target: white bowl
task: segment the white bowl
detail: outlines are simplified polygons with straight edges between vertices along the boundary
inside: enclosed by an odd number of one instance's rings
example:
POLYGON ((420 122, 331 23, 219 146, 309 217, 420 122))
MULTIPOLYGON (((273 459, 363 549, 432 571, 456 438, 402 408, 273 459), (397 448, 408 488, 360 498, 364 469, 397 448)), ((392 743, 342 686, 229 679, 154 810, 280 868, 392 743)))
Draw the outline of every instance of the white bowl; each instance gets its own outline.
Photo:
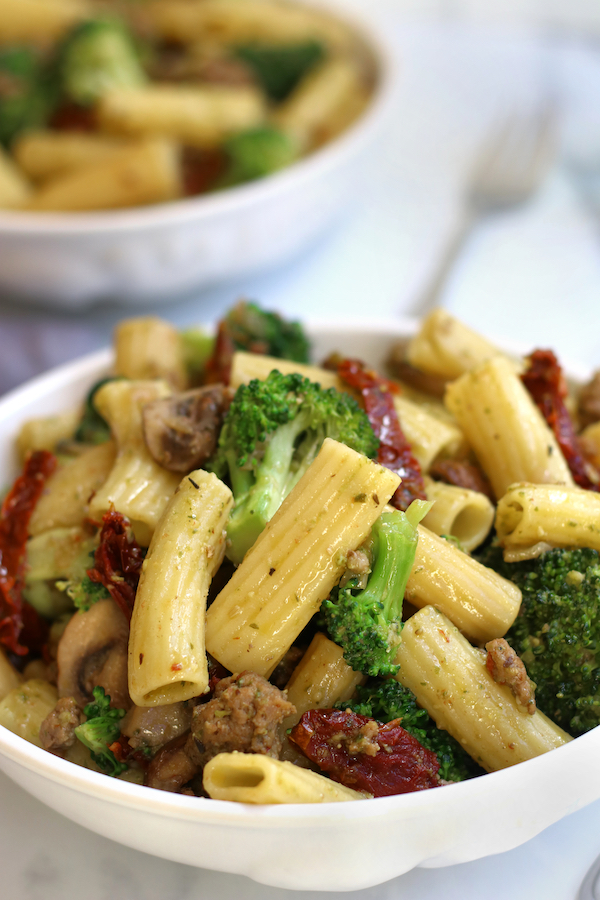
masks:
MULTIPOLYGON (((600 798, 600 728, 536 759, 462 783, 410 794, 339 804, 258 807, 176 795, 121 782, 74 765, 33 746, 0 726, 0 769, 38 799, 79 824, 127 846, 188 865, 248 876, 260 882, 287 889, 346 891, 369 887, 393 878, 417 866, 438 867, 469 861, 517 847, 565 816, 600 798)), ((14 468, 13 445, 20 421, 71 407, 83 397, 88 387, 109 367, 111 356, 107 350, 47 374, 0 400, 0 470, 9 474, 14 468)), ((329 323, 308 327, 316 348, 315 359, 337 348, 375 364, 384 359, 393 341, 415 330, 411 322, 329 323)))
POLYGON ((346 131, 319 150, 282 171, 255 182, 216 193, 169 203, 125 210, 82 213, 38 213, 0 210, 0 292, 51 306, 80 309, 100 300, 131 304, 165 301, 225 280, 243 277, 271 268, 294 257, 318 238, 358 196, 366 172, 376 159, 377 145, 391 109, 395 83, 393 54, 388 50, 385 35, 370 22, 349 14, 341 0, 317 0, 312 4, 339 16, 355 28, 370 49, 379 75, 368 109, 346 131))

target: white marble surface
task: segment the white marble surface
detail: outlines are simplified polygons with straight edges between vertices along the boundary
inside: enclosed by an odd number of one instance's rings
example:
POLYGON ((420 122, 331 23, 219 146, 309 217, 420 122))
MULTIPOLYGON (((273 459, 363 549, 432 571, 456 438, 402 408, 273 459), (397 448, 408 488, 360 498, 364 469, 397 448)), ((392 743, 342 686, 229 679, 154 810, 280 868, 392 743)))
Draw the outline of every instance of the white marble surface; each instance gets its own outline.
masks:
MULTIPOLYGON (((157 306, 156 311, 180 324, 215 318, 241 294, 294 316, 399 315, 412 308, 457 216, 458 198, 470 160, 492 120, 516 106, 529 108, 550 90, 561 102, 565 114, 562 145, 566 156, 600 164, 600 56, 588 41, 543 36, 507 27, 498 31, 463 23, 406 22, 394 0, 373 0, 377 13, 386 17, 403 59, 404 77, 392 134, 371 173, 368 197, 316 247, 288 268, 243 284, 228 284, 200 296, 157 306)), ((448 308, 487 334, 556 348, 563 356, 591 366, 600 363, 600 224, 579 196, 565 164, 557 164, 539 196, 531 204, 486 223, 472 239, 443 296, 448 308)), ((243 878, 196 870, 145 856, 94 836, 51 812, 0 776, 0 897, 27 900, 79 900, 221 898, 225 900, 283 900, 290 892, 260 886, 243 878)), ((513 900, 572 900, 588 865, 600 850, 600 804, 595 804, 556 825, 517 851, 442 870, 416 870, 383 886, 344 896, 378 900, 431 900, 506 895, 513 900)), ((106 344, 114 322, 124 313, 116 307, 94 309, 84 316, 48 313, 0 299, 0 391, 57 362, 106 344)))

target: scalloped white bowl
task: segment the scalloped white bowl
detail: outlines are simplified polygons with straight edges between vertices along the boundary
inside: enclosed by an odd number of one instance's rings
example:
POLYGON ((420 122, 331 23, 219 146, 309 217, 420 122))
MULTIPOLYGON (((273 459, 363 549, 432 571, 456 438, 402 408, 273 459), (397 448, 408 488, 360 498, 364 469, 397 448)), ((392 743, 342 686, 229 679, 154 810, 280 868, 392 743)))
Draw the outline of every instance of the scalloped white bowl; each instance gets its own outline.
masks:
POLYGON ((107 300, 124 306, 172 300, 214 284, 268 270, 293 258, 321 236, 359 194, 365 173, 376 158, 377 147, 393 105, 396 65, 382 28, 348 10, 342 0, 311 0, 311 4, 335 15, 351 24, 370 50, 378 72, 377 86, 366 110, 346 131, 317 151, 280 172, 254 182, 215 193, 174 202, 122 210, 81 213, 40 213, 0 210, 0 293, 44 305, 74 309, 107 300))
MULTIPOLYGON (((470 781, 407 795, 337 804, 258 807, 176 795, 126 783, 75 766, 28 743, 0 726, 0 769, 32 795, 65 816, 99 834, 146 853, 194 866, 248 876, 259 882, 287 889, 345 891, 369 887, 393 878, 417 866, 440 867, 476 859, 515 848, 569 814, 600 798, 600 728, 534 760, 470 781)), ((73 407, 110 365, 111 353, 104 351, 40 377, 0 401, 0 470, 8 475, 15 470, 14 439, 21 422, 33 416, 46 415, 73 407)), ((337 348, 375 364, 384 360, 393 341, 414 331, 414 322, 366 322, 309 325, 317 359, 337 348)))

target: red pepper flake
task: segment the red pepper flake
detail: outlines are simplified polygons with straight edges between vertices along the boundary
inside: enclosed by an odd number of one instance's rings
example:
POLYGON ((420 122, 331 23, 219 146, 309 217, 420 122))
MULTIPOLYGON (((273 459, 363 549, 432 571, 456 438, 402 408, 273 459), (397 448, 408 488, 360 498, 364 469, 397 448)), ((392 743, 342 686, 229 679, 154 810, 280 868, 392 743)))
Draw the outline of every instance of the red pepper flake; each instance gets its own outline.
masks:
POLYGON ((360 392, 370 424, 380 441, 377 460, 382 465, 399 475, 402 481, 390 501, 391 505, 405 511, 414 499, 426 500, 425 488, 421 469, 403 432, 393 400, 393 394, 399 392, 398 386, 369 368, 360 360, 343 358, 335 360, 338 376, 349 385, 360 392))
POLYGON ((183 667, 181 663, 175 663, 171 665, 171 671, 178 672, 176 671, 181 671, 183 667))
POLYGON ((553 351, 537 349, 527 359, 528 367, 521 377, 523 383, 553 432, 566 460, 575 482, 579 487, 595 491, 600 491, 597 472, 585 458, 572 420, 566 404, 568 391, 564 375, 553 351))
POLYGON ((131 531, 129 520, 119 512, 111 510, 103 516, 99 545, 95 553, 93 568, 87 571, 88 577, 94 582, 103 584, 129 621, 131 617, 143 560, 143 552, 131 531))
POLYGON ((289 737, 311 761, 334 780, 356 790, 369 792, 376 797, 405 793, 439 786, 440 781, 438 777, 439 763, 435 754, 425 748, 401 726, 399 719, 386 724, 379 724, 376 739, 379 748, 375 753, 365 752, 350 753, 348 747, 359 747, 366 726, 375 720, 352 712, 333 709, 314 709, 303 714, 298 724, 291 730, 289 737))
POLYGON ((23 472, 15 481, 0 509, 0 642, 16 655, 26 655, 31 649, 41 649, 47 634, 47 625, 36 612, 22 597, 22 572, 30 519, 48 478, 56 469, 56 458, 50 452, 43 450, 32 453, 26 460, 23 472))

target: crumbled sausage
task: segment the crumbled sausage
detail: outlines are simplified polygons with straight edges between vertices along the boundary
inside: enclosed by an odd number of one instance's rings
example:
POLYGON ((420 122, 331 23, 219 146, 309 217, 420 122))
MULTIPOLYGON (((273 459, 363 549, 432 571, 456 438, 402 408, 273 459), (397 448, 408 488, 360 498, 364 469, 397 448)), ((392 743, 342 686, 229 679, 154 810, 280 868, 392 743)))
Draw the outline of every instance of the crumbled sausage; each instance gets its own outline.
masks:
POLYGON ((85 715, 73 697, 63 697, 57 701, 56 705, 43 721, 40 727, 39 737, 43 748, 53 753, 60 754, 74 745, 76 738, 74 729, 85 721, 85 715))
POLYGON ((535 693, 535 686, 528 677, 525 666, 506 640, 501 638, 490 641, 485 645, 487 652, 486 667, 496 683, 508 685, 516 698, 518 703, 524 706, 530 714, 534 714, 536 710, 535 693))
POLYGON ((377 737, 379 732, 379 723, 373 718, 361 725, 358 730, 348 734, 341 732, 328 739, 328 742, 338 749, 344 747, 351 756, 355 756, 359 754, 365 754, 368 756, 375 756, 380 749, 380 745, 377 741, 377 737))
POLYGON ((407 353, 408 339, 398 342, 393 346, 387 362, 390 369, 394 376, 413 389, 439 398, 443 398, 448 379, 424 371, 413 366, 407 360, 407 353))
POLYGON ((202 766, 218 753, 238 751, 262 754, 277 758, 281 749, 281 739, 278 733, 278 727, 285 718, 296 711, 294 706, 286 700, 285 694, 261 676, 247 671, 221 680, 216 686, 213 699, 193 708, 192 731, 196 746, 195 760, 202 766))

